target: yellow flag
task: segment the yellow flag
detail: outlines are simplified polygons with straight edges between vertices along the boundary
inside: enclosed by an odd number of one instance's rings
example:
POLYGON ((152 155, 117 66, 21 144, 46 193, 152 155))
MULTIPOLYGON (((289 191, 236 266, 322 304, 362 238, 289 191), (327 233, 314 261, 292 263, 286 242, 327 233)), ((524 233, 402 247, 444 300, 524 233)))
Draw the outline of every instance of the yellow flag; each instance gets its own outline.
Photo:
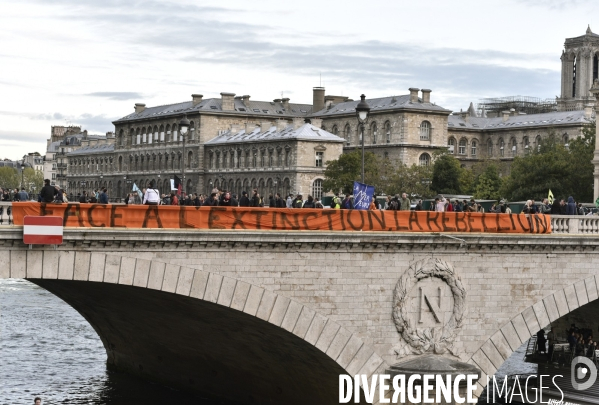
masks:
POLYGON ((549 204, 553 204, 554 200, 554 196, 551 190, 549 188, 548 196, 548 200, 549 204))

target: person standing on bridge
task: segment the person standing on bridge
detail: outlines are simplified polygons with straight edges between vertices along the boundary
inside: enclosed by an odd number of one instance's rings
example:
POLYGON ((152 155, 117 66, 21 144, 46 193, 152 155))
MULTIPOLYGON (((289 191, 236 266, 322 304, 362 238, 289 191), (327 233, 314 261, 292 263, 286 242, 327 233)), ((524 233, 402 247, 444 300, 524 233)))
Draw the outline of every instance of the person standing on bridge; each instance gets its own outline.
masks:
POLYGON ((40 193, 41 198, 41 202, 47 203, 51 203, 54 201, 55 197, 58 193, 58 191, 56 187, 50 185, 50 180, 45 178, 44 182, 45 184, 40 193))
POLYGON ((156 186, 155 185, 154 181, 151 181, 148 187, 145 192, 143 200, 143 205, 159 205, 160 201, 160 195, 158 190, 154 188, 156 186))
POLYGON ((104 204, 108 204, 109 201, 106 188, 103 188, 99 196, 99 203, 104 204))
POLYGON ((248 197, 248 193, 245 191, 243 191, 239 202, 239 206, 242 207, 249 207, 250 205, 250 201, 248 197))
POLYGON ((409 198, 408 198, 406 193, 404 192, 399 202, 400 204, 399 210, 404 211, 410 211, 411 207, 411 203, 409 198))

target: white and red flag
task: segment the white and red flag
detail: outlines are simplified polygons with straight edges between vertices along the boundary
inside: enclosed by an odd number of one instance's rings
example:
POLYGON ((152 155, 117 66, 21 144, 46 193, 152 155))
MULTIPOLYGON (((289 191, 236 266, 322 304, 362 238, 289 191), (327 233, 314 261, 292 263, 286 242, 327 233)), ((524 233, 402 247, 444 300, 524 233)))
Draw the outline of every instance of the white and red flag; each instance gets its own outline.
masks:
POLYGON ((23 239, 24 244, 39 244, 58 245, 63 243, 63 220, 61 217, 51 216, 24 216, 23 239))

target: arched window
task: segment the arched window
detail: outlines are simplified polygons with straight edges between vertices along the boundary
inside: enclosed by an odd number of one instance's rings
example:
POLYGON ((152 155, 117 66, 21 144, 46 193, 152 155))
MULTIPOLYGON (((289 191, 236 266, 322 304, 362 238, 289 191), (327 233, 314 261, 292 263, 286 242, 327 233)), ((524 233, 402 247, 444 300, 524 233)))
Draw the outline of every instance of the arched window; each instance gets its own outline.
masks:
POLYGON ((540 152, 541 146, 541 136, 539 135, 536 136, 535 141, 537 152, 540 152))
POLYGON ((223 154, 223 168, 227 168, 228 166, 228 152, 225 151, 223 154))
POLYGON ((193 152, 191 151, 189 151, 187 155, 186 168, 189 169, 193 167, 193 152))
POLYGON ((338 129, 337 125, 333 125, 332 129, 332 133, 335 135, 338 135, 338 129))
POLYGON ((376 122, 373 122, 370 127, 371 139, 372 144, 377 144, 377 126, 376 122))
POLYGON ((351 129, 350 125, 348 124, 346 124, 344 131, 344 138, 345 138, 347 143, 350 143, 351 129))
POLYGON ((511 148, 510 146, 511 152, 511 156, 516 156, 517 154, 517 142, 515 138, 512 138, 511 143, 511 148))
POLYGON ((215 158, 215 168, 218 169, 220 168, 220 154, 221 153, 217 152, 215 158))
POLYGON ((312 186, 312 196, 315 198, 321 199, 322 197, 322 179, 315 179, 312 186))
POLYGON ((487 155, 490 157, 494 156, 493 155, 493 143, 491 139, 488 140, 487 149, 487 155))
POLYGON ((118 163, 118 171, 122 171, 122 164, 123 160, 122 156, 119 156, 118 163))
POLYGON ((471 156, 474 157, 477 155, 477 142, 478 141, 474 140, 472 141, 471 142, 471 156))
POLYGON ((499 151, 500 157, 502 157, 504 156, 504 152, 505 146, 503 139, 500 139, 499 142, 499 151))
POLYGON ((286 150, 285 153, 285 166, 290 166, 291 162, 291 152, 290 150, 286 150))
POLYGON ((430 164, 430 155, 426 153, 423 153, 419 158, 419 165, 422 166, 429 166, 430 164))
POLYGON ((448 141, 448 150, 450 154, 455 154, 455 143, 456 143, 454 138, 450 138, 448 141))
POLYGON ((562 137, 562 140, 565 147, 567 148, 569 144, 569 137, 567 133, 564 133, 562 137))
POLYGON ((458 154, 460 155, 464 155, 466 154, 466 150, 467 142, 464 138, 459 141, 458 154))
POLYGON ((268 156, 268 167, 273 167, 274 165, 273 152, 271 151, 269 151, 268 156))
POLYGON ((430 122, 426 121, 423 121, 420 126, 420 140, 430 140, 431 126, 430 122))
POLYGON ((526 135, 523 139, 523 143, 524 153, 529 155, 530 151, 529 139, 526 135))
POLYGON ((391 125, 389 121, 388 120, 385 124, 385 137, 386 143, 391 143, 391 125))
POLYGON ((252 162, 252 167, 257 167, 257 151, 255 150, 253 151, 252 162))

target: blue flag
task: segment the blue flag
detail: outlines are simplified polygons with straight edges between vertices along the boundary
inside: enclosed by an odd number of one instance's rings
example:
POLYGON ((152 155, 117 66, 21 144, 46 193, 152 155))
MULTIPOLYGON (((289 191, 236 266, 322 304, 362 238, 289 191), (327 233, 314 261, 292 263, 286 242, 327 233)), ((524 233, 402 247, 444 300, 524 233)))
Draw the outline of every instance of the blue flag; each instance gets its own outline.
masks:
POLYGON ((368 210, 374 194, 374 186, 371 186, 355 181, 353 187, 354 209, 364 210, 368 210))
POLYGON ((132 191, 134 192, 138 192, 136 193, 141 197, 139 198, 143 198, 142 192, 141 191, 136 184, 135 182, 133 185, 132 191))

